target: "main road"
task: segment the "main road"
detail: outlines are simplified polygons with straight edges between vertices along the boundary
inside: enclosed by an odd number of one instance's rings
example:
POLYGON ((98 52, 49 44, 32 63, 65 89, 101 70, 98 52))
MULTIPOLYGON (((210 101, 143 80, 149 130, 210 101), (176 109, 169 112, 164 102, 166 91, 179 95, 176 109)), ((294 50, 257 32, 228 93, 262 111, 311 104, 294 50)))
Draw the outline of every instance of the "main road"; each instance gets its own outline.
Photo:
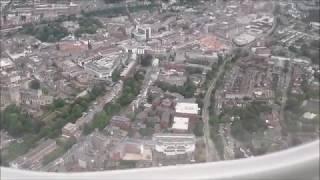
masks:
MULTIPOLYGON (((284 73, 283 81, 281 91, 281 97, 280 114, 280 123, 283 131, 287 132, 287 130, 284 120, 285 122, 285 108, 287 103, 288 95, 288 90, 290 85, 292 74, 292 69, 293 71, 292 64, 292 60, 293 56, 291 52, 290 53, 290 61, 288 63, 288 71, 284 73)), ((282 137, 285 138, 287 137, 282 137)))
POLYGON ((231 58, 227 58, 219 68, 216 77, 212 79, 208 88, 205 95, 203 102, 202 115, 202 119, 204 123, 204 136, 203 136, 205 144, 206 150, 206 161, 208 162, 221 160, 218 154, 215 146, 211 139, 210 135, 209 114, 209 109, 211 101, 211 97, 213 89, 214 89, 219 78, 223 78, 221 76, 225 70, 225 67, 228 61, 230 61, 231 58))

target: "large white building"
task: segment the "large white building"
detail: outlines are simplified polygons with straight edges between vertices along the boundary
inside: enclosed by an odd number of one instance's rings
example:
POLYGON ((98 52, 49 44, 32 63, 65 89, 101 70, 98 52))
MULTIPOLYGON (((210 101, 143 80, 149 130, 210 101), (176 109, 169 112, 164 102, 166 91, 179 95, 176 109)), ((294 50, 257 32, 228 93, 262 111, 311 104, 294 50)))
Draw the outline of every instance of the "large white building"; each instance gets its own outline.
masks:
POLYGON ((133 37, 138 41, 147 41, 147 40, 151 39, 151 27, 150 27, 146 25, 138 25, 132 33, 133 37))
POLYGON ((153 140, 155 144, 155 151, 159 153, 162 153, 168 156, 171 156, 185 154, 190 154, 194 152, 195 150, 196 137, 192 134, 154 134, 153 136, 153 140))
POLYGON ((198 115, 200 110, 200 109, 197 103, 188 103, 180 102, 182 103, 177 103, 175 107, 175 109, 176 113, 183 114, 198 115))
POLYGON ((111 78, 112 76, 113 71, 118 67, 121 62, 120 58, 119 60, 119 55, 114 55, 110 54, 108 55, 100 56, 100 58, 93 60, 83 64, 84 69, 89 73, 94 75, 95 76, 99 79, 103 79, 107 80, 111 78))
POLYGON ((6 69, 13 68, 14 67, 14 63, 8 58, 1 58, 0 61, 0 70, 5 70, 6 69))
POLYGON ((243 46, 248 44, 254 41, 255 41, 256 37, 252 35, 245 33, 243 34, 242 34, 238 36, 233 39, 234 43, 240 46, 243 46))
POLYGON ((181 117, 174 117, 173 121, 172 130, 175 132, 179 133, 183 132, 187 132, 189 129, 189 118, 181 117))

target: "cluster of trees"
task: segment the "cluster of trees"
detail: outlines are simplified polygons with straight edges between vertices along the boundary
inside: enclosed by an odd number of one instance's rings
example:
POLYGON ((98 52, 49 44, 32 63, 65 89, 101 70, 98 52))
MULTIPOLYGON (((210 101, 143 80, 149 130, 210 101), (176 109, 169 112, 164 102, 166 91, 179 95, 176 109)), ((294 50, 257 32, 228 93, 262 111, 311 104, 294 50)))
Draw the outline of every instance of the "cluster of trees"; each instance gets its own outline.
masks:
MULTIPOLYGON (((110 8, 93 11, 87 12, 83 12, 83 15, 88 16, 109 16, 113 17, 126 14, 126 7, 124 6, 113 6, 115 7, 110 7, 110 8)), ((129 11, 132 12, 136 12, 142 10, 148 10, 150 11, 159 6, 159 5, 155 3, 147 4, 136 4, 130 3, 128 7, 129 11)), ((106 1, 111 3, 112 1, 116 1, 114 0, 106 0, 106 1)))
POLYGON ((145 54, 140 56, 139 55, 140 59, 141 65, 145 67, 150 66, 152 63, 153 56, 150 54, 145 54))
MULTIPOLYGON (((54 21, 60 23, 61 23, 65 21, 76 21, 77 19, 76 15, 67 15, 69 16, 63 15, 61 15, 58 17, 59 18, 54 21)), ((44 22, 43 20, 42 22, 44 22)))
POLYGON ((139 93, 143 78, 143 75, 140 76, 140 74, 138 71, 133 78, 130 78, 124 81, 124 85, 122 94, 116 101, 106 104, 103 111, 95 115, 94 119, 91 124, 88 124, 84 126, 83 133, 87 134, 91 133, 94 129, 99 128, 97 129, 101 130, 106 127, 109 123, 110 119, 115 115, 120 112, 121 108, 126 106, 130 104, 136 97, 139 93))
POLYGON ((222 138, 219 133, 219 126, 212 126, 210 131, 210 136, 216 147, 217 151, 219 155, 222 160, 224 159, 224 144, 222 140, 222 138))
POLYGON ((190 74, 202 74, 203 71, 202 68, 194 67, 186 67, 186 71, 190 74))
POLYGON ((249 56, 250 52, 249 54, 249 49, 245 48, 237 47, 239 48, 234 49, 232 53, 233 55, 234 53, 234 55, 231 61, 235 61, 237 59, 242 57, 246 57, 249 56))
POLYGON ((124 81, 123 91, 121 96, 119 97, 117 101, 121 106, 125 106, 130 104, 136 97, 139 94, 142 83, 142 82, 138 74, 135 75, 136 78, 130 78, 124 81), (139 79, 137 79, 138 77, 139 79))
POLYGON ((159 82, 159 81, 156 83, 159 88, 160 88, 164 91, 168 91, 174 93, 178 93, 184 96, 185 98, 189 98, 193 97, 195 92, 196 88, 195 84, 188 78, 184 85, 182 86, 171 85, 167 83, 163 82, 159 82))
MULTIPOLYGON (((33 147, 36 142, 42 138, 54 138, 60 135, 62 127, 69 122, 73 122, 77 120, 82 114, 82 113, 88 109, 90 103, 94 100, 99 96, 103 94, 104 90, 104 84, 96 84, 87 96, 78 98, 74 102, 70 104, 61 99, 56 99, 53 103, 49 108, 52 113, 57 113, 57 115, 52 121, 44 122, 37 119, 32 118, 29 114, 25 112, 20 108, 15 105, 11 105, 7 107, 4 111, 1 111, 0 130, 4 129, 11 135, 14 137, 23 137, 25 141, 23 144, 23 149, 15 149, 14 152, 10 152, 3 156, 2 157, 1 164, 7 164, 8 161, 13 159, 19 155, 27 152, 29 149, 33 147)), ((71 147, 72 143, 67 143, 45 159, 43 163, 47 163, 58 157, 59 153, 62 153, 66 151, 71 147)), ((15 148, 15 145, 21 145, 15 143, 13 148, 15 148)))
POLYGON ((285 110, 289 111, 298 112, 299 112, 299 110, 304 98, 301 96, 297 96, 289 95, 289 97, 286 103, 285 110))
POLYGON ((80 27, 75 32, 75 37, 80 37, 83 33, 92 34, 96 33, 97 29, 103 27, 103 25, 98 19, 86 16, 77 18, 76 16, 60 16, 57 20, 53 21, 41 21, 41 24, 39 25, 34 24, 30 25, 25 25, 22 31, 24 33, 35 36, 38 39, 44 42, 56 42, 67 36, 69 34, 68 30, 61 25, 62 22, 67 21, 76 21, 78 22, 80 27))
POLYGON ((73 122, 73 123, 79 118, 82 116, 83 112, 87 111, 90 104, 93 101, 99 96, 103 95, 105 88, 104 84, 100 83, 95 85, 94 86, 90 92, 86 96, 78 98, 72 103, 71 104, 67 104, 62 100, 57 99, 54 103, 54 107, 58 108, 56 109, 59 113, 59 114, 52 123, 42 129, 41 128, 40 134, 44 134, 44 136, 55 137, 59 136, 61 133, 61 128, 66 124, 69 122, 73 122))
POLYGON ((29 85, 30 88, 33 89, 37 90, 40 89, 40 81, 36 79, 35 79, 31 81, 29 85))
POLYGON ((76 37, 80 37, 81 35, 86 33, 87 34, 95 34, 98 28, 104 27, 103 26, 103 24, 97 19, 89 17, 81 17, 79 18, 78 19, 79 27, 80 28, 75 31, 75 35, 76 37))
POLYGON ((308 14, 306 18, 305 17, 305 22, 319 22, 320 20, 320 14, 318 10, 319 9, 313 10, 311 8, 308 12, 308 14))
POLYGON ((320 98, 319 87, 311 87, 308 83, 306 79, 305 81, 303 81, 302 85, 302 89, 304 93, 304 99, 318 99, 320 98))
POLYGON ((112 80, 113 82, 117 82, 120 78, 120 76, 121 72, 119 70, 115 70, 114 72, 113 70, 112 76, 112 80))
POLYGON ((313 63, 319 65, 320 63, 319 56, 320 58, 319 50, 320 46, 319 43, 320 41, 319 40, 315 40, 313 41, 309 44, 303 44, 301 47, 301 55, 310 58, 313 63))
POLYGON ((198 121, 200 122, 197 122, 193 130, 193 133, 197 136, 199 137, 204 135, 203 128, 204 125, 202 121, 198 121))
POLYGON ((76 143, 76 139, 72 138, 64 142, 59 143, 58 141, 59 146, 56 150, 49 154, 44 157, 42 161, 42 165, 46 165, 58 158, 62 156, 64 154, 76 143))
POLYGON ((149 137, 153 135, 154 133, 154 129, 151 127, 145 127, 147 128, 143 128, 139 129, 139 133, 143 136, 145 137, 149 137))
POLYGON ((69 122, 75 122, 78 118, 82 116, 82 113, 88 109, 90 103, 94 100, 99 96, 103 94, 104 90, 104 85, 100 84, 96 84, 92 89, 87 96, 81 97, 77 99, 71 104, 67 104, 64 100, 60 99, 55 100, 50 107, 51 111, 54 112, 56 111, 58 115, 56 117, 53 121, 47 122, 45 123, 39 120, 35 120, 28 114, 24 112, 19 108, 17 106, 13 105, 8 106, 1 114, 1 120, 0 127, 6 130, 13 136, 17 137, 22 136, 28 133, 36 134, 39 138, 46 137, 54 138, 60 135, 62 127, 69 122))
POLYGON ((39 132, 42 125, 40 122, 33 120, 33 119, 29 114, 25 112, 20 108, 15 105, 11 105, 5 108, 5 110, 1 112, 0 117, 1 115, 0 122, 0 130, 5 129, 11 135, 15 137, 20 137, 28 133, 33 133, 35 134, 39 132))
POLYGON ((213 115, 214 116, 210 116, 209 123, 211 126, 215 126, 217 124, 225 122, 224 121, 223 122, 222 117, 218 117, 213 115))
POLYGON ((298 55, 303 56, 310 58, 313 63, 318 65, 320 64, 319 55, 320 57, 319 51, 320 45, 320 41, 318 40, 314 40, 308 44, 304 43, 303 42, 300 49, 293 47, 295 46, 290 46, 289 49, 291 51, 298 54, 298 55))
POLYGON ((104 1, 106 4, 115 3, 123 2, 126 0, 104 0, 104 1))
POLYGON ((43 42, 55 42, 60 40, 68 35, 69 33, 67 29, 61 26, 61 24, 57 22, 51 22, 51 23, 39 25, 25 25, 22 32, 27 34, 35 36, 38 39, 43 42))
POLYGON ((57 100, 56 98, 53 102, 53 107, 56 109, 64 107, 66 103, 63 99, 59 98, 57 100))
POLYGON ((109 123, 113 115, 115 115, 120 112, 121 107, 119 103, 115 102, 110 103, 105 105, 103 111, 95 115, 93 120, 92 123, 88 124, 85 125, 83 129, 83 134, 88 135, 86 134, 90 134, 94 129, 98 129, 101 130, 106 127, 109 123))
POLYGON ((265 130, 267 126, 266 124, 260 116, 261 113, 268 112, 272 111, 271 107, 262 103, 258 102, 253 102, 250 104, 243 108, 235 108, 232 110, 232 114, 239 117, 239 119, 234 120, 231 127, 231 132, 234 137, 240 139, 238 140, 246 141, 250 137, 252 133, 265 130))

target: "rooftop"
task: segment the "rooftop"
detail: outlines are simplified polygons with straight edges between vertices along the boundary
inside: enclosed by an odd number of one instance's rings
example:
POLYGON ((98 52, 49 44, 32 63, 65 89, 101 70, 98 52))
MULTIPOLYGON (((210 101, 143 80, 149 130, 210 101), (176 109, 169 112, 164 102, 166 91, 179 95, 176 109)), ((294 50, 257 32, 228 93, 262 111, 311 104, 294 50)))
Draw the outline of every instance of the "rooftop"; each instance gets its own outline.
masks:
POLYGON ((200 109, 198 106, 198 104, 194 103, 177 103, 175 108, 177 113, 195 114, 197 115, 200 109))
POLYGON ((8 58, 1 58, 0 61, 0 68, 10 66, 14 65, 13 64, 13 62, 8 58))
POLYGON ((189 120, 189 118, 178 117, 174 117, 172 129, 179 130, 188 130, 189 120))

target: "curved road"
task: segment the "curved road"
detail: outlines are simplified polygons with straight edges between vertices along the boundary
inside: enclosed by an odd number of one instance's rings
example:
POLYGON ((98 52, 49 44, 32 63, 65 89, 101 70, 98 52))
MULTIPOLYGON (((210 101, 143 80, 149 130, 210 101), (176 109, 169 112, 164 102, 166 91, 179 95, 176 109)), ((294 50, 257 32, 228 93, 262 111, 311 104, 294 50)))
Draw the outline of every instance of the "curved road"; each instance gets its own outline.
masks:
POLYGON ((204 140, 206 147, 206 160, 207 162, 216 161, 220 160, 220 158, 214 144, 211 139, 210 134, 209 115, 209 110, 212 92, 216 85, 217 80, 218 80, 224 71, 225 69, 226 63, 231 60, 231 58, 227 58, 219 68, 218 72, 215 78, 213 79, 212 80, 206 93, 203 102, 202 115, 202 119, 204 123, 204 140))

